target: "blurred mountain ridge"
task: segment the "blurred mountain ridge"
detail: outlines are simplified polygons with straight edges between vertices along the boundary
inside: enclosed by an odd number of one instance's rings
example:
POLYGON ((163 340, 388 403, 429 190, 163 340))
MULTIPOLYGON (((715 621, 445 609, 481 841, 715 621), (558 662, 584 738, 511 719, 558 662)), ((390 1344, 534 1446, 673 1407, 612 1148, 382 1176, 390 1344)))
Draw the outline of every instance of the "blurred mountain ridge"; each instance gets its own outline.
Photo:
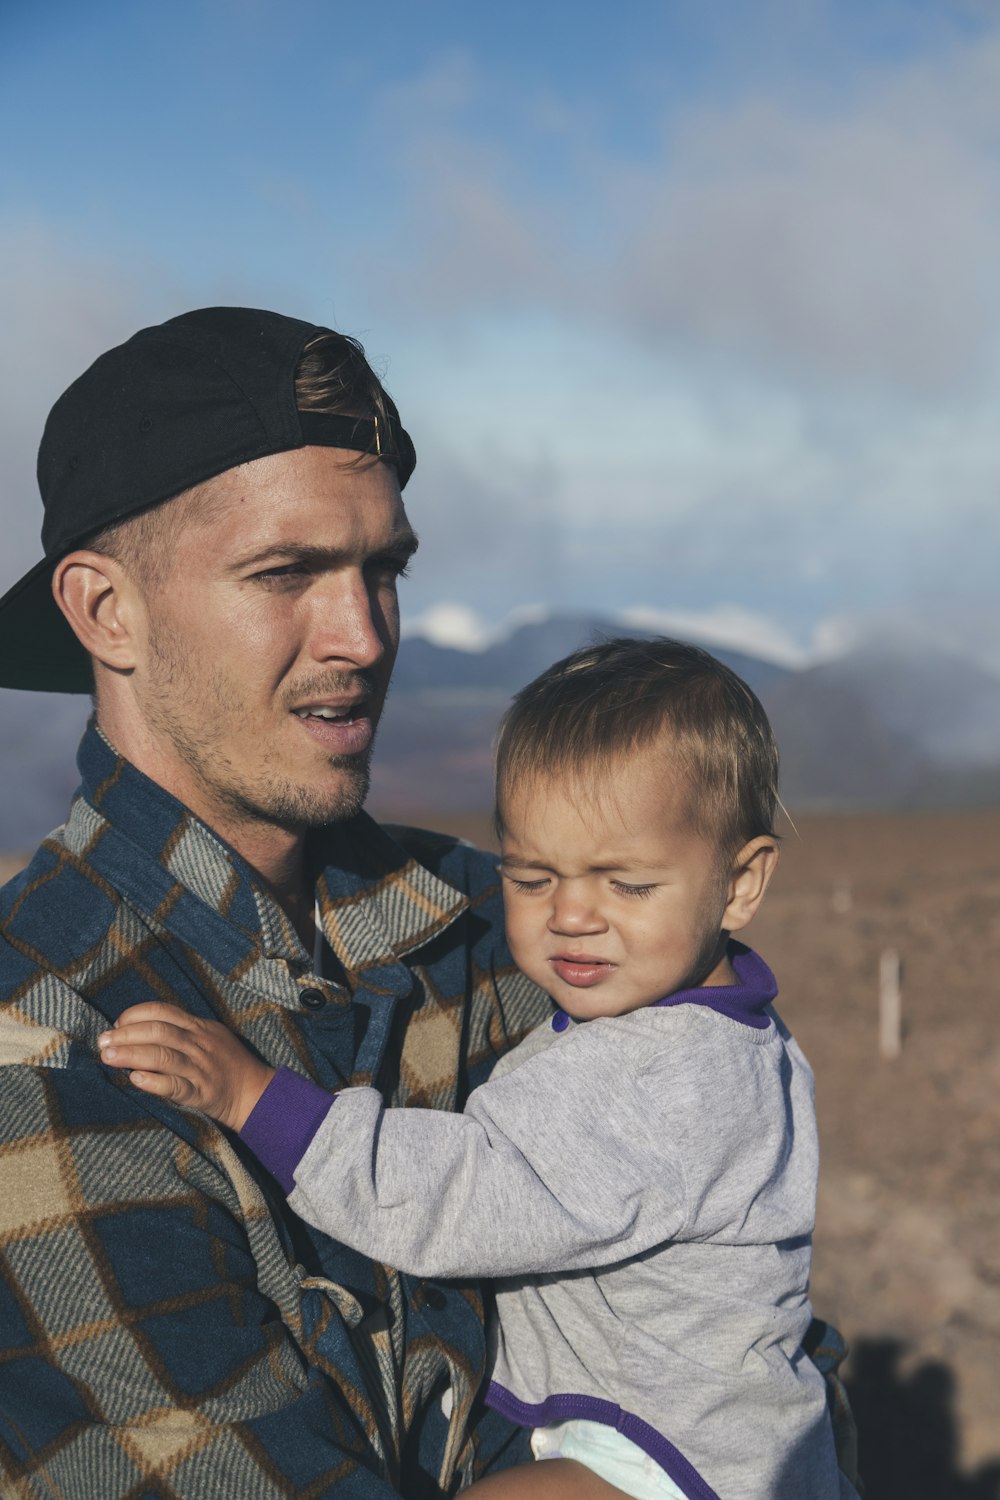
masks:
MULTIPOLYGON (((974 806, 1000 804, 1000 681, 970 660, 945 649, 929 649, 926 643, 877 639, 834 660, 797 669, 705 640, 696 640, 743 677, 763 701, 774 726, 782 756, 782 795, 786 805, 803 810, 863 810, 974 806)), ((403 642, 375 756, 373 803, 381 810, 408 812, 438 808, 464 810, 489 806, 493 735, 512 693, 551 663, 589 641, 621 635, 653 639, 655 632, 626 628, 612 619, 574 615, 555 615, 519 625, 503 639, 476 653, 413 637, 403 642)))
MULTIPOLYGON (((836 659, 794 669, 754 654, 699 641, 739 673, 761 697, 774 725, 782 757, 782 797, 789 810, 869 810, 1000 805, 1000 681, 966 657, 920 644, 877 639, 836 659)), ((375 753, 371 805, 380 816, 416 816, 432 822, 435 810, 481 811, 490 807, 492 748, 496 726, 513 693, 550 664, 588 641, 622 635, 651 639, 654 633, 625 627, 610 618, 555 614, 523 623, 479 651, 461 650, 416 635, 403 640, 375 753)), ((3 691, 0 702, 0 851, 28 850, 64 818, 76 782, 75 749, 91 706, 81 697, 3 691)))

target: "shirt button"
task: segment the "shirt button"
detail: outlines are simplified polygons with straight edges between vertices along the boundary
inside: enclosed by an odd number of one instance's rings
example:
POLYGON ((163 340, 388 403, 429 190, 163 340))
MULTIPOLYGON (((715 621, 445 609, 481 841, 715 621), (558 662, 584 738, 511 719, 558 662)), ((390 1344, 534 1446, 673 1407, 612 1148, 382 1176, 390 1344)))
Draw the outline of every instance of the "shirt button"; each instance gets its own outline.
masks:
POLYGON ((300 1004, 304 1007, 310 1010, 318 1010, 324 1006, 326 1002, 326 997, 322 992, 314 988, 308 988, 301 991, 300 996, 300 1004))
POLYGON ((562 1032, 569 1026, 570 1020, 569 1016, 565 1013, 559 1010, 552 1018, 551 1025, 554 1032, 562 1032))
POLYGON ((445 1294, 437 1288, 431 1287, 426 1290, 424 1296, 424 1302, 427 1307, 434 1311, 441 1311, 447 1306, 447 1299, 445 1294))

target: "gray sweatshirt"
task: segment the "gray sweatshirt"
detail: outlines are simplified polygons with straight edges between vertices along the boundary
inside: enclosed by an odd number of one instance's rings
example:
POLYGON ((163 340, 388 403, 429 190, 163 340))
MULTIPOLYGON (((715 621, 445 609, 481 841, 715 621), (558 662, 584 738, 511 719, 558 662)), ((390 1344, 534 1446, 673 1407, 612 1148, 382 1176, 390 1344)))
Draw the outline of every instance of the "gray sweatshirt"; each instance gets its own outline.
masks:
MULTIPOLYGON (((732 944, 738 986, 688 991, 627 1015, 574 1024, 560 1012, 500 1062, 489 1082, 471 1094, 464 1113, 386 1108, 375 1089, 346 1089, 327 1107, 295 1170, 290 1204, 300 1216, 366 1254, 421 1277, 496 1276, 499 1325, 489 1403, 519 1424, 536 1426, 577 1416, 610 1423, 654 1457, 690 1500, 836 1500, 855 1493, 838 1473, 823 1380, 800 1346, 811 1317, 808 1284, 818 1162, 811 1069, 769 1003, 777 991, 768 967, 748 949, 732 944)), ((245 1138, 280 1178, 260 1133, 282 1100, 280 1075, 245 1128, 245 1138)))

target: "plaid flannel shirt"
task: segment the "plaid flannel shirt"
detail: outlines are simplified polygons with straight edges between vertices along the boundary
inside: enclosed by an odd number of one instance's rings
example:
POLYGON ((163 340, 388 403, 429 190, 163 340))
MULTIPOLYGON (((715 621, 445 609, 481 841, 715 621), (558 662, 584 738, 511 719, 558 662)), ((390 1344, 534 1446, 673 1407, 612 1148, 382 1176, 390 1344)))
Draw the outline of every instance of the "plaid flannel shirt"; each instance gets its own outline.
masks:
POLYGON ((275 1184, 232 1136, 203 1116, 142 1093, 97 1060, 96 1037, 129 1005, 155 998, 224 1020, 270 1064, 294 1068, 329 1088, 374 1082, 396 1104, 454 1109, 552 1005, 514 967, 503 941, 499 891, 491 860, 449 838, 397 830, 397 839, 362 815, 315 839, 315 887, 324 933, 346 976, 345 985, 318 978, 293 928, 241 858, 173 798, 126 762, 90 727, 78 755, 83 784, 67 820, 0 896, 0 1494, 80 1500, 206 1499, 339 1496, 343 1500, 433 1497, 453 1493, 483 1472, 528 1457, 524 1434, 481 1405, 486 1358, 483 1299, 478 1284, 419 1280, 373 1263, 295 1219, 275 1184))

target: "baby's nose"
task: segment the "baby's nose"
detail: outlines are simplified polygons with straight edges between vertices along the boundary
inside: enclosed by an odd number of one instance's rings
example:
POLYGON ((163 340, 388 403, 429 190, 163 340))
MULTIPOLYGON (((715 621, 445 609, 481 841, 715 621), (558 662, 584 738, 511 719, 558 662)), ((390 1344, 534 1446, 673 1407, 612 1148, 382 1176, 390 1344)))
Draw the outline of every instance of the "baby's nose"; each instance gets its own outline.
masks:
POLYGON ((607 926, 598 904, 587 892, 561 889, 556 892, 549 924, 551 931, 572 934, 601 931, 607 926))

